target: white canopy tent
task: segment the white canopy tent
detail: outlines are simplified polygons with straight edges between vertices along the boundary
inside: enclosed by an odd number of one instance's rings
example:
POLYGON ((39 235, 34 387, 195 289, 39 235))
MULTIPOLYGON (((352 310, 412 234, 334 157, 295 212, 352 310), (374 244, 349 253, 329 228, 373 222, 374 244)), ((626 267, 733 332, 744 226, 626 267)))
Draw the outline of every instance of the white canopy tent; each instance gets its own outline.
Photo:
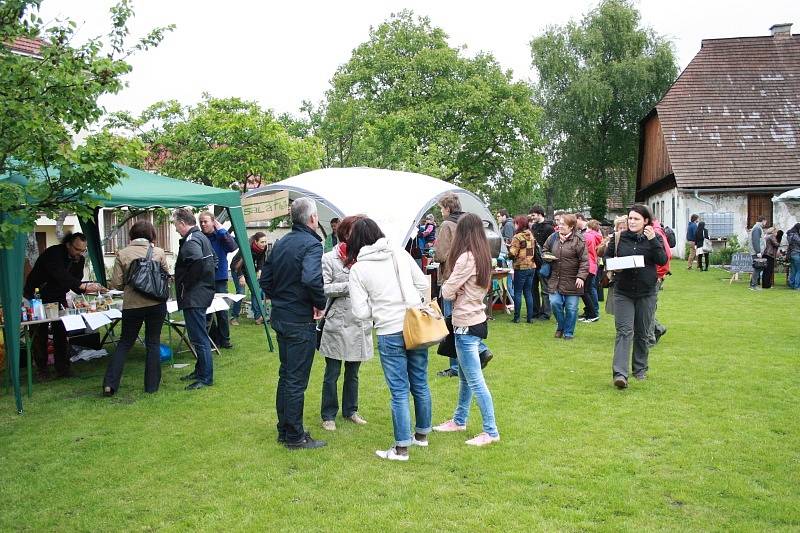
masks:
POLYGON ((773 214, 774 224, 779 228, 785 230, 795 225, 800 219, 800 187, 786 192, 772 198, 773 206, 773 214))
POLYGON ((496 223, 491 213, 482 201, 472 193, 445 181, 421 174, 373 168, 326 168, 305 173, 247 192, 247 197, 288 190, 290 201, 305 196, 313 198, 317 203, 320 221, 326 233, 330 233, 330 218, 347 216, 362 213, 375 220, 389 240, 396 246, 404 247, 408 240, 416 234, 417 225, 421 219, 436 203, 439 196, 446 192, 455 192, 459 197, 463 211, 477 214, 488 228, 497 231, 496 223))

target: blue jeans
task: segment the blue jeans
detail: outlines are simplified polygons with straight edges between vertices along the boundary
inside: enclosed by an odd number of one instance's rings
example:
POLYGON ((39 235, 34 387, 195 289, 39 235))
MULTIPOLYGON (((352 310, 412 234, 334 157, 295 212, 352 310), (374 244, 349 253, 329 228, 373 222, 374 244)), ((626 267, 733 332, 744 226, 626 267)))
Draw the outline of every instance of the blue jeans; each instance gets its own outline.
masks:
POLYGON ((213 384, 213 363, 210 345, 210 341, 206 327, 206 308, 184 308, 183 312, 187 333, 192 344, 197 357, 195 369, 196 380, 207 385, 213 384))
MULTIPOLYGON (((260 305, 261 297, 257 298, 254 294, 251 293, 251 303, 253 310, 253 318, 256 319, 260 318, 262 314, 260 305)), ((239 284, 239 277, 232 273, 232 280, 237 294, 245 295, 246 285, 239 284)), ((239 319, 241 311, 241 300, 233 303, 231 307, 231 317, 239 319)), ((259 294, 263 295, 263 291, 259 290, 259 294)))
MULTIPOLYGON (((452 317, 452 308, 453 302, 449 300, 442 298, 442 308, 443 316, 448 317, 452 317)), ((450 368, 457 373, 459 366, 457 357, 450 357, 450 368)), ((479 354, 489 349, 481 339, 479 347, 479 354)))
POLYGON ((564 337, 569 338, 573 337, 577 318, 577 309, 580 296, 576 295, 565 295, 556 292, 549 295, 552 312, 555 316, 557 321, 557 331, 563 332, 564 337))
POLYGON ((411 421, 409 407, 409 392, 414 399, 415 421, 415 433, 428 434, 432 428, 431 419, 432 415, 431 396, 427 380, 428 349, 406 350, 402 332, 393 334, 377 336, 380 359, 387 385, 391 395, 391 407, 395 442, 396 446, 406 447, 412 445, 411 421))
POLYGON ((302 440, 305 433, 303 423, 304 399, 314 358, 316 343, 316 331, 314 322, 301 323, 280 321, 273 318, 271 325, 276 334, 278 344, 280 361, 278 382, 276 394, 277 428, 279 438, 288 443, 294 443, 302 440))
POLYGON ((479 337, 467 334, 455 334, 455 343, 459 366, 459 388, 458 403, 453 418, 454 422, 459 425, 466 426, 471 402, 474 393, 483 421, 483 431, 494 437, 499 436, 496 426, 492 396, 485 382, 480 364, 478 347, 482 341, 479 337))
POLYGON ((514 303, 514 318, 519 320, 521 311, 521 302, 523 294, 525 299, 526 307, 526 317, 528 321, 532 320, 534 316, 538 314, 538 305, 534 302, 533 293, 533 279, 536 271, 533 269, 525 270, 514 270, 513 287, 514 293, 513 297, 514 303))
POLYGON ((790 280, 790 286, 795 289, 800 289, 800 253, 793 253, 790 258, 792 273, 790 280))
POLYGON ((587 318, 599 317, 599 308, 597 286, 597 275, 589 273, 585 281, 584 292, 582 298, 584 305, 584 313, 587 318))

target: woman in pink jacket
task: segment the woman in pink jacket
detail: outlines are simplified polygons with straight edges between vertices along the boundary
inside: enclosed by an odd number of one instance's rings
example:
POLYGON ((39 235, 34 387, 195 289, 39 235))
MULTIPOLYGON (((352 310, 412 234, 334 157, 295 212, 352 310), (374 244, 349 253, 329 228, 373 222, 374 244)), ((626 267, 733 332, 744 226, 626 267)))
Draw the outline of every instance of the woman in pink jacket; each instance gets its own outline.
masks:
POLYGON ((578 319, 582 322, 594 322, 599 320, 599 306, 597 286, 598 259, 597 254, 597 248, 602 243, 603 238, 599 230, 600 225, 597 220, 591 219, 586 224, 586 230, 583 235, 588 255, 589 263, 589 274, 586 279, 584 292, 582 298, 584 306, 584 315, 578 319))
POLYGON ((453 301, 452 318, 459 372, 459 389, 458 402, 453 418, 432 429, 442 432, 465 432, 472 397, 474 394, 483 420, 483 432, 465 442, 469 445, 482 446, 500 441, 500 437, 495 420, 492 396, 486 384, 481 368, 479 354, 479 345, 488 335, 488 325, 483 301, 491 282, 491 258, 481 219, 473 214, 464 214, 458 221, 452 246, 448 258, 448 264, 454 265, 452 273, 442 287, 442 294, 445 299, 453 301))

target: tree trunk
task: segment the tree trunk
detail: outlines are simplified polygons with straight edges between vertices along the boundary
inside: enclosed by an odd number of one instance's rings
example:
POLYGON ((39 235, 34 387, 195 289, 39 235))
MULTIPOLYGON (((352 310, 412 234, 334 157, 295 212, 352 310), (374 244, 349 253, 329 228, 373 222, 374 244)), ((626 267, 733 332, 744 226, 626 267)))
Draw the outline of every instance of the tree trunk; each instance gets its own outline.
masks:
POLYGON ((67 212, 63 210, 58 213, 56 220, 56 226, 55 231, 57 240, 60 242, 64 239, 64 222, 68 214, 67 212))
POLYGON ((599 173, 600 177, 599 179, 594 181, 594 187, 590 194, 589 204, 591 217, 599 221, 604 221, 607 213, 608 186, 607 175, 605 169, 601 169, 599 173))

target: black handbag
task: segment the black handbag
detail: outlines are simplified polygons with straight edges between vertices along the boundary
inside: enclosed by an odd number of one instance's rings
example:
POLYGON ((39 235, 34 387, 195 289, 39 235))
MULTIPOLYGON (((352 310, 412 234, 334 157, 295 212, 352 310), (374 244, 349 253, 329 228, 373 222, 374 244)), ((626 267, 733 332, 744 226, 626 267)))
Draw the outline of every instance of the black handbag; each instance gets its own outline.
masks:
POLYGON ((166 302, 169 297, 169 274, 165 272, 158 261, 152 260, 152 254, 153 246, 149 245, 146 257, 136 259, 129 264, 125 284, 144 296, 160 302, 166 302))
POLYGON ((329 303, 322 318, 317 321, 316 330, 316 349, 319 350, 321 343, 322 335, 325 325, 328 314, 336 298, 332 298, 329 303))

